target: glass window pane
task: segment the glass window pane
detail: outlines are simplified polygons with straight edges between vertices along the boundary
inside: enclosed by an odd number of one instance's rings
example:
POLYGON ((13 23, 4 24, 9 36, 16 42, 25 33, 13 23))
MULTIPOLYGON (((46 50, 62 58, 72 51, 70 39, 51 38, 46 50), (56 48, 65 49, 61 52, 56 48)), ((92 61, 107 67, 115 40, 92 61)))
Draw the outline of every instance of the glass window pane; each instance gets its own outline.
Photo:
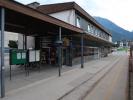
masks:
POLYGON ((78 27, 80 28, 80 18, 78 16, 76 20, 77 26, 78 27))
POLYGON ((88 24, 88 32, 92 31, 91 30, 90 24, 88 24))

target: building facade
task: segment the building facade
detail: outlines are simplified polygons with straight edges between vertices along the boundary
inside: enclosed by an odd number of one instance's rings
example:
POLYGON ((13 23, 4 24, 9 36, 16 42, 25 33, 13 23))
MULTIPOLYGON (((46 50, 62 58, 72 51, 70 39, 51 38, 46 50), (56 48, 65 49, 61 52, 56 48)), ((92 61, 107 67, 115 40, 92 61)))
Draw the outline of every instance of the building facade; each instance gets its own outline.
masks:
MULTIPOLYGON (((58 19, 72 25, 81 29, 85 32, 85 35, 92 36, 92 37, 100 39, 107 42, 112 43, 112 37, 110 32, 109 32, 102 26, 91 16, 85 11, 77 4, 74 2, 61 3, 55 4, 43 5, 39 5, 39 3, 35 2, 27 5, 45 14, 50 15, 50 16, 58 19)), ((67 65, 71 65, 76 64, 80 62, 81 51, 80 38, 78 37, 72 36, 68 36, 64 35, 63 37, 62 35, 62 39, 64 43, 64 44, 62 48, 62 64, 67 65)), ((98 43, 98 41, 84 39, 84 60, 87 61, 93 59, 100 58, 106 56, 111 50, 110 51, 110 46, 105 46, 102 44, 98 43)), ((44 36, 46 37, 39 37, 32 39, 31 43, 35 43, 33 42, 37 40, 36 45, 40 45, 35 48, 42 49, 40 50, 44 51, 44 57, 42 58, 46 59, 46 63, 50 64, 52 63, 50 59, 59 59, 55 56, 58 55, 56 52, 57 51, 53 41, 57 41, 56 40, 57 37, 44 36), (51 55, 54 54, 54 58, 51 58, 51 55), (39 43, 37 42, 40 41, 39 43), (49 55, 46 55, 47 54, 49 55)), ((56 62, 55 60, 56 64, 58 61, 56 62)))
POLYGON ((74 2, 69 2, 67 3, 53 4, 45 5, 41 5, 36 8, 37 10, 49 15, 63 21, 80 28, 87 32, 87 33, 95 36, 101 38, 110 42, 112 42, 112 38, 111 33, 110 33, 102 26, 91 16, 85 11, 77 4, 74 2), (56 10, 53 10, 54 9, 56 10))
MULTIPOLYGON (((64 22, 72 25, 81 29, 85 32, 86 35, 91 36, 95 38, 97 38, 107 42, 112 43, 112 37, 110 32, 109 32, 102 26, 92 17, 77 4, 74 2, 70 2, 54 4, 44 5, 40 5, 39 3, 35 2, 32 3, 27 5, 28 6, 38 11, 43 13, 60 20, 64 22)), ((56 45, 54 45, 58 37, 54 36, 34 37, 27 37, 28 42, 27 43, 27 49, 31 48, 35 49, 41 49, 42 51, 42 60, 44 59, 47 61, 42 61, 48 64, 52 64, 52 59, 54 60, 53 63, 58 63, 57 58, 58 60, 57 54, 58 56, 57 52, 56 45), (54 58, 52 58, 52 53, 53 55, 54 58)), ((64 35, 63 37, 62 35, 62 39, 64 43, 64 44, 62 48, 62 64, 67 65, 72 65, 80 62, 81 50, 80 39, 79 37, 71 36, 64 35)), ((93 59, 100 58, 106 56, 111 50, 110 51, 110 46, 105 46, 95 41, 91 40, 84 39, 84 60, 87 61, 93 59)), ((18 45, 19 43, 19 49, 23 49, 24 47, 23 43, 24 43, 23 37, 20 33, 18 41, 19 40, 18 45)))
MULTIPOLYGON (((22 51, 29 51, 26 49, 36 49, 42 52, 39 52, 40 55, 39 64, 40 66, 40 62, 45 65, 46 64, 50 64, 54 65, 58 64, 59 71, 59 75, 60 77, 62 63, 64 65, 73 66, 71 65, 75 64, 81 63, 81 68, 83 68, 84 62, 89 60, 94 59, 100 58, 106 56, 110 53, 110 49, 112 45, 112 37, 110 32, 109 32, 103 27, 92 17, 86 12, 78 5, 74 2, 63 3, 57 4, 43 5, 39 5, 39 3, 34 3, 27 5, 22 4, 13 0, 0 0, 0 19, 1 17, 0 26, 1 33, 0 44, 1 48, 0 53, 0 61, 1 59, 0 68, 0 83, 1 81, 0 90, 0 96, 3 97, 5 96, 5 74, 4 55, 4 45, 9 43, 4 43, 5 33, 6 35, 5 31, 12 32, 12 37, 14 32, 15 33, 23 34, 18 36, 18 48, 21 49, 25 49, 22 51)), ((23 57, 28 61, 28 58, 24 57, 20 56, 21 53, 17 53, 17 59, 23 58, 23 57)), ((29 64, 30 62, 26 62, 26 64, 29 64)), ((27 72, 28 69, 24 68, 27 72)), ((11 70, 11 65, 10 67, 10 72, 11 70)), ((35 57, 35 54, 32 55, 35 57)), ((15 39, 14 36, 13 39, 15 39)), ((10 74, 11 76, 11 71, 10 74)))

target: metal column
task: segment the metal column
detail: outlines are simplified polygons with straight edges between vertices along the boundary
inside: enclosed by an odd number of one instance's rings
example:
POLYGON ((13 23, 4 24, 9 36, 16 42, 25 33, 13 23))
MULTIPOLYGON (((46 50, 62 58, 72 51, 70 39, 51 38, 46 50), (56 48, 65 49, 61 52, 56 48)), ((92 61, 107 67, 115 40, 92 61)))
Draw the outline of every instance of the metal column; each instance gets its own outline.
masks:
POLYGON ((27 37, 28 36, 24 35, 24 48, 26 51, 27 47, 27 37))
POLYGON ((83 40, 84 34, 82 32, 81 37, 81 68, 84 68, 84 58, 83 54, 84 50, 83 49, 84 41, 83 40))
POLYGON ((4 8, 0 8, 0 40, 1 38, 0 43, 0 94, 2 99, 5 95, 5 82, 4 69, 5 69, 4 64, 4 33, 5 19, 5 9, 4 8))
POLYGON ((73 47, 72 38, 71 36, 70 45, 70 66, 74 65, 72 64, 73 56, 73 47))
POLYGON ((25 45, 24 47, 25 42, 24 33, 23 36, 23 50, 25 49, 25 45))
POLYGON ((59 48, 59 76, 61 76, 61 72, 62 64, 62 50, 61 45, 62 45, 61 32, 61 27, 59 27, 59 42, 58 40, 59 48))

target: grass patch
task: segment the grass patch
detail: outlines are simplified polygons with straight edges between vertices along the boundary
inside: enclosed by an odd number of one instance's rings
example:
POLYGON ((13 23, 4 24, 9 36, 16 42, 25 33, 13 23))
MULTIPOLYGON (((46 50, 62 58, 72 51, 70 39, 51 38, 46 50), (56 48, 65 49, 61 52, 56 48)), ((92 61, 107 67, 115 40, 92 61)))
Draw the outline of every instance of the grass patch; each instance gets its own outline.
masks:
POLYGON ((128 51, 128 48, 117 48, 117 51, 128 51))

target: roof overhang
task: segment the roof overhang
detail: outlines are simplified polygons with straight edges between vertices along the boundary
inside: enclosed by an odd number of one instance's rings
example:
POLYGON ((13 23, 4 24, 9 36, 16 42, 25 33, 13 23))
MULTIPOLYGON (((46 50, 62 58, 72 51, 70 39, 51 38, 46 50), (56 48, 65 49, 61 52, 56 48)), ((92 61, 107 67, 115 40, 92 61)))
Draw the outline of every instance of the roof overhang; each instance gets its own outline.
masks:
POLYGON ((84 38, 88 39, 101 43, 105 46, 113 46, 114 44, 113 43, 99 37, 92 35, 89 33, 85 31, 84 30, 84 35, 85 33, 84 38))
POLYGON ((0 7, 2 7, 11 10, 9 11, 13 11, 15 12, 14 15, 15 18, 15 13, 20 13, 26 15, 24 16, 28 16, 35 19, 40 20, 47 23, 54 25, 59 26, 64 28, 75 32, 82 33, 83 31, 83 30, 79 28, 69 24, 57 19, 47 15, 36 10, 26 6, 22 4, 15 1, 5 0, 0 0, 0 7))
MULTIPOLYGON (((59 27, 63 27, 61 28, 68 33, 68 32, 73 33, 78 35, 79 34, 83 34, 84 32, 83 30, 79 28, 69 24, 57 19, 35 10, 36 9, 33 9, 24 5, 14 1, 4 0, 0 0, 0 7, 1 7, 5 8, 5 12, 6 16, 5 25, 7 28, 7 29, 12 30, 15 32, 22 33, 26 33, 27 31, 36 33, 46 31, 44 30, 48 30, 48 31, 46 32, 50 32, 49 30, 53 30, 54 30, 55 33, 55 29, 58 34, 59 30, 59 27), (38 31, 41 30, 43 31, 38 31)), ((109 42, 98 38, 94 36, 88 35, 90 34, 85 33, 85 38, 87 38, 89 40, 93 40, 97 42, 102 42, 106 44, 112 45, 113 44, 109 42)))
POLYGON ((80 38, 83 33, 84 39, 85 39, 95 42, 102 45, 102 46, 106 46, 111 47, 109 46, 114 46, 114 44, 113 43, 99 37, 93 35, 85 31, 83 31, 85 32, 78 35, 76 34, 73 36, 78 37, 80 38))

